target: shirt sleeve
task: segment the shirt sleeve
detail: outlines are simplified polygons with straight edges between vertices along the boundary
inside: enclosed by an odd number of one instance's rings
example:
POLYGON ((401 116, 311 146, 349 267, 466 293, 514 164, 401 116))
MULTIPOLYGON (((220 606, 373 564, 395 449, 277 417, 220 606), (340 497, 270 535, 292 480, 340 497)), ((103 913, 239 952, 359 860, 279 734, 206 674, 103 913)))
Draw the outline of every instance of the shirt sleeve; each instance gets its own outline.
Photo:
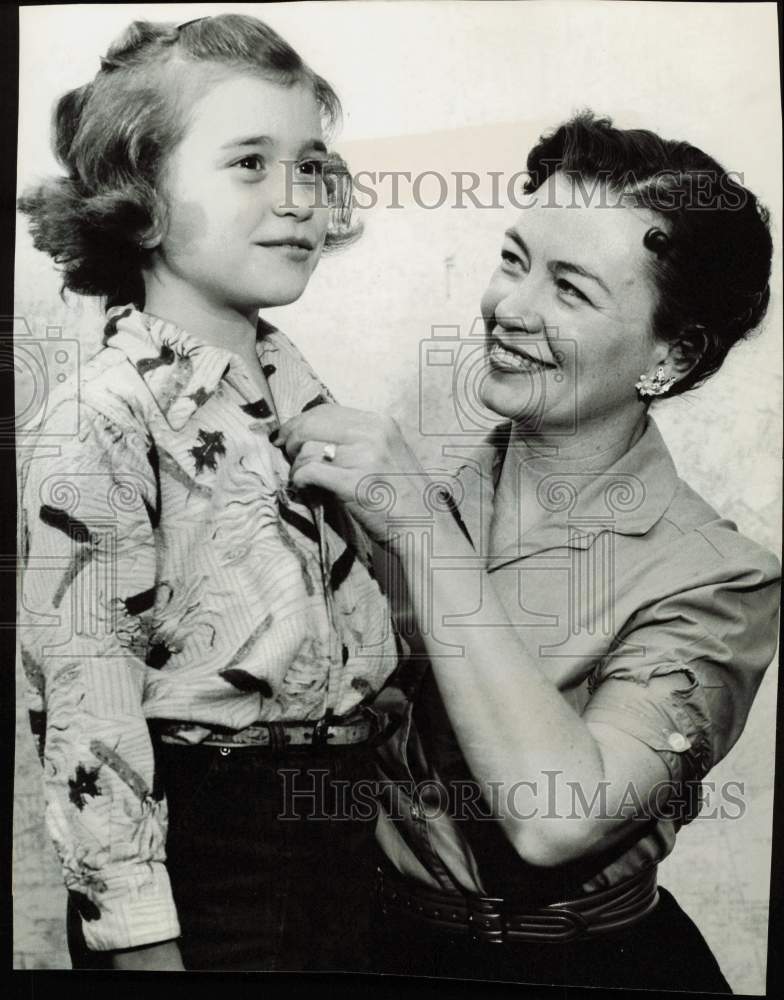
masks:
POLYGON ((602 722, 633 736, 661 754, 674 781, 699 780, 728 753, 741 734, 763 674, 776 652, 780 571, 776 558, 737 534, 732 543, 709 568, 701 570, 699 582, 654 601, 633 616, 608 655, 597 665, 589 679, 590 697, 582 715, 586 722, 602 722))
POLYGON ((83 403, 78 436, 57 433, 65 406, 53 411, 47 423, 47 455, 33 457, 26 468, 22 496, 22 597, 20 611, 20 646, 27 683, 34 693, 34 727, 42 731, 46 822, 62 865, 65 883, 81 916, 87 947, 98 951, 133 947, 176 938, 180 931, 165 864, 166 802, 155 781, 152 743, 142 708, 146 670, 143 658, 154 593, 155 545, 150 515, 156 504, 155 474, 147 457, 149 442, 144 430, 134 430, 130 416, 126 426, 83 403))

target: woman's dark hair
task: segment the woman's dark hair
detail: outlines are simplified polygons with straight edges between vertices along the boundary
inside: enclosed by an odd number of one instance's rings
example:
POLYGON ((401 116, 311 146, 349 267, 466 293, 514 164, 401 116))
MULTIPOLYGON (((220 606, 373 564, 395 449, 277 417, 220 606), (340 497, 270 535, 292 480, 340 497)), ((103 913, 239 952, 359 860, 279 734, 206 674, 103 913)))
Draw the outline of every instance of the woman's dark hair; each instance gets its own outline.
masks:
POLYGON ((683 141, 664 140, 649 130, 617 130, 609 118, 598 118, 586 110, 543 137, 528 155, 526 193, 533 193, 557 171, 579 182, 606 183, 606 189, 622 195, 622 204, 636 204, 660 213, 663 225, 647 232, 643 243, 648 250, 658 298, 652 321, 652 332, 661 339, 680 345, 687 359, 697 359, 694 367, 669 390, 668 395, 679 394, 701 383, 721 366, 730 348, 760 324, 768 306, 772 250, 768 212, 751 192, 707 154, 683 141))
MULTIPOLYGON (((145 234, 162 225, 159 180, 166 157, 184 135, 189 110, 204 90, 205 82, 222 79, 231 71, 257 75, 285 86, 303 82, 311 87, 321 110, 326 135, 330 135, 340 122, 341 104, 331 85, 311 70, 285 41, 261 21, 244 15, 228 14, 199 19, 183 25, 135 21, 109 48, 93 81, 65 94, 56 104, 53 120, 54 151, 67 176, 51 178, 22 194, 17 208, 28 215, 35 247, 53 257, 63 273, 63 289, 106 298, 106 307, 130 302, 144 308, 143 266, 149 251, 139 244, 145 234)), ((343 160, 332 155, 325 174, 332 212, 324 249, 351 243, 360 230, 351 225, 351 182, 343 160)))

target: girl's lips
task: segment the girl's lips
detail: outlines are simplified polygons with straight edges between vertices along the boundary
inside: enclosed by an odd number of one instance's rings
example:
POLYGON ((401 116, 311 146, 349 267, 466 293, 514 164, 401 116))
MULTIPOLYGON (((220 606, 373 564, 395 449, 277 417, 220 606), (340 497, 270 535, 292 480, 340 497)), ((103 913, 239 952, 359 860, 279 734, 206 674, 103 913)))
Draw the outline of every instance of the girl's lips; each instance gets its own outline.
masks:
POLYGON ((292 237, 288 238, 273 239, 262 241, 258 241, 258 245, 265 247, 300 248, 311 251, 316 247, 313 242, 303 237, 292 237))
POLYGON ((296 243, 265 243, 256 245, 284 256, 296 261, 306 261, 312 254, 312 249, 302 244, 296 243))

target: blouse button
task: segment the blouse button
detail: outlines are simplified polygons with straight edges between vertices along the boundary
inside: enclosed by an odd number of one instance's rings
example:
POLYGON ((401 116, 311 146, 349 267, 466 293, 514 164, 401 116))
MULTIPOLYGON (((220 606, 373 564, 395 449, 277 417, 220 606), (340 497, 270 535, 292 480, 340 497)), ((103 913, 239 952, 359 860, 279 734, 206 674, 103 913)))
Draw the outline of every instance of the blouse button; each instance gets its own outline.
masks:
POLYGON ((668 738, 668 743, 671 748, 676 751, 686 751, 691 745, 688 739, 682 734, 678 732, 672 732, 668 738))

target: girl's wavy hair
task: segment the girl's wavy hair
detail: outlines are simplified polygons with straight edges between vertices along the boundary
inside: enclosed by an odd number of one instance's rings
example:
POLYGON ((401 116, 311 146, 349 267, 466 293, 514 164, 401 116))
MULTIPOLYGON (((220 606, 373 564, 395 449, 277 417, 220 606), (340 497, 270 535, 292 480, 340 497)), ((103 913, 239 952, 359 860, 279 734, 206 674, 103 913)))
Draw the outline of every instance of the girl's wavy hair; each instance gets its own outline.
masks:
MULTIPOLYGON (((19 210, 29 216, 34 246, 52 257, 63 275, 62 290, 106 298, 106 308, 130 302, 143 309, 145 293, 142 270, 149 251, 139 244, 143 235, 161 224, 160 176, 167 156, 184 135, 189 110, 204 88, 205 78, 221 79, 230 70, 255 74, 286 86, 300 82, 311 86, 321 111, 326 136, 330 137, 341 123, 341 101, 327 81, 310 69, 290 45, 263 22, 246 15, 228 14, 177 24, 134 21, 109 49, 92 81, 63 95, 54 108, 52 145, 66 176, 49 179, 27 190, 17 202, 19 210), (194 63, 205 63, 203 72, 193 73, 194 63)), ((351 179, 343 159, 333 153, 326 164, 325 177, 331 213, 324 249, 335 249, 354 241, 362 230, 351 222, 351 179)))
POLYGON ((645 207, 659 214, 663 225, 647 231, 643 243, 650 252, 650 265, 657 293, 651 331, 661 339, 679 345, 686 358, 697 363, 666 394, 672 396, 696 387, 719 369, 731 347, 761 324, 769 302, 772 249, 768 211, 749 190, 712 158, 687 142, 665 140, 649 130, 621 130, 613 127, 611 119, 584 111, 540 139, 528 155, 526 193, 532 193, 558 171, 587 190, 587 182, 605 182, 610 190, 623 196, 622 203, 645 207))

